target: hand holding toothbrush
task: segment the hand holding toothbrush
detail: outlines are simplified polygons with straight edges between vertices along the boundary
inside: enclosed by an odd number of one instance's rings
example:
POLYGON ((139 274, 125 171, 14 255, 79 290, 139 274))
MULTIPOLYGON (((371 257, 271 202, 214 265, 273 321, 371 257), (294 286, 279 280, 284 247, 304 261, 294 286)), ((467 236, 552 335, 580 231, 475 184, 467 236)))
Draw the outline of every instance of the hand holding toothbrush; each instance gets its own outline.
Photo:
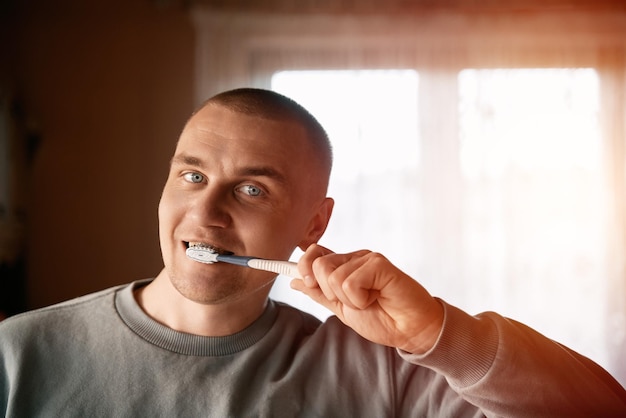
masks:
POLYGON ((303 279, 294 279, 291 283, 292 288, 302 292, 330 310, 343 322, 365 338, 373 342, 397 348, 417 354, 426 352, 433 346, 439 335, 443 321, 443 309, 440 303, 435 299, 415 280, 401 271, 380 254, 365 250, 344 254, 337 254, 314 243, 306 251, 297 264, 303 279))

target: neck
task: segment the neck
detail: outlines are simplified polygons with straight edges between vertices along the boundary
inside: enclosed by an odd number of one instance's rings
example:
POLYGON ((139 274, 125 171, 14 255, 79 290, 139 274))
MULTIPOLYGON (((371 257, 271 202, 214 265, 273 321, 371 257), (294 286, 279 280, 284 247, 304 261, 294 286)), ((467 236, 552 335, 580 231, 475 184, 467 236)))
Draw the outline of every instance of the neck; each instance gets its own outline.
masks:
POLYGON ((208 305, 195 302, 186 298, 178 292, 171 283, 165 271, 162 271, 150 284, 135 290, 135 298, 143 310, 152 318, 173 330, 203 336, 222 336, 231 335, 244 329, 261 316, 266 306, 268 292, 258 292, 251 296, 228 302, 208 305))

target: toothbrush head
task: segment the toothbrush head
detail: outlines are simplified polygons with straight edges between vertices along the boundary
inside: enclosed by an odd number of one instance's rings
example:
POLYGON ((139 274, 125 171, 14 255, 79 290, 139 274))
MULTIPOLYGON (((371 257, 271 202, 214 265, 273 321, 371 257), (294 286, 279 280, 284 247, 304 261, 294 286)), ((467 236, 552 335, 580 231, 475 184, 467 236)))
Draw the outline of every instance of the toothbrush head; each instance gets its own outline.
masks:
POLYGON ((218 252, 213 249, 209 247, 197 245, 190 245, 185 252, 187 256, 195 261, 203 263, 210 264, 217 262, 218 252))

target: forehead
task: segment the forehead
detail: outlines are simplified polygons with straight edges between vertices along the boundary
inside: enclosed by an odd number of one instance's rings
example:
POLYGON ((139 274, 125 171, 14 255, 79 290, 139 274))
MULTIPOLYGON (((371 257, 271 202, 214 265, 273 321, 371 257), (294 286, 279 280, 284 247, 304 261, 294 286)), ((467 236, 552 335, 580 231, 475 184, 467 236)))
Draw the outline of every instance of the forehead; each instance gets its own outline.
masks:
POLYGON ((282 149, 297 151, 312 147, 307 139, 305 128, 293 121, 269 119, 238 112, 218 105, 207 105, 193 116, 186 125, 179 141, 197 141, 202 143, 213 144, 222 143, 235 146, 242 145, 249 149, 262 149, 270 146, 275 151, 282 149))
POLYGON ((218 105, 208 105, 199 111, 189 120, 182 133, 177 146, 176 155, 191 156, 207 166, 223 170, 236 169, 241 170, 241 166, 272 168, 288 181, 310 181, 314 178, 323 178, 319 159, 303 127, 297 123, 289 120, 275 120, 242 113, 218 105))

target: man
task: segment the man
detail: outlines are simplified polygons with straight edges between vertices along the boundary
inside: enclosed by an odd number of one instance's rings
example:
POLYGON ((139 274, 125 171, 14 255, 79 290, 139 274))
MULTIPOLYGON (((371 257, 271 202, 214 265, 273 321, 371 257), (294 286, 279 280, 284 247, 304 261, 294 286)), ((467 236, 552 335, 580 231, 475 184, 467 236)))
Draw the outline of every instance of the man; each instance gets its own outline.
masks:
POLYGON ((618 416, 626 413, 626 394, 623 388, 597 364, 517 323, 491 312, 472 317, 436 298, 378 254, 367 251, 339 255, 317 245, 332 213, 333 201, 326 194, 331 162, 330 146, 322 127, 301 107, 283 96, 265 90, 239 89, 214 96, 191 117, 180 136, 159 207, 159 232, 165 268, 152 280, 137 281, 0 322, 0 410, 7 416, 303 416, 307 417, 478 416, 618 416), (306 251, 298 264, 300 275, 291 285, 337 314, 322 324, 311 316, 286 305, 267 300, 274 274, 221 263, 203 264, 186 257, 186 248, 200 244, 225 253, 286 260, 297 246, 306 251))

